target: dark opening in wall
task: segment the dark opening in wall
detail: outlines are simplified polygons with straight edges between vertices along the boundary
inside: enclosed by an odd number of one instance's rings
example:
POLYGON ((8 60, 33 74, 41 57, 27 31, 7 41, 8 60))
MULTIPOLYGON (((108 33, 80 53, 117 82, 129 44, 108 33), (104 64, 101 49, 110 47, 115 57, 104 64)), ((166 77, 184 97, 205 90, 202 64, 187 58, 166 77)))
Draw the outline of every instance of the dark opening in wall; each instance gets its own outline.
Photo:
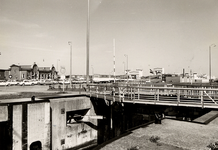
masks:
POLYGON ((40 141, 36 141, 32 143, 31 142, 30 149, 31 150, 42 150, 42 143, 40 141))
POLYGON ((71 111, 67 111, 66 113, 66 117, 67 123, 68 124, 72 123, 72 119, 76 120, 75 121, 83 119, 83 116, 85 116, 89 110, 91 108, 86 108, 88 109, 83 109, 71 111))

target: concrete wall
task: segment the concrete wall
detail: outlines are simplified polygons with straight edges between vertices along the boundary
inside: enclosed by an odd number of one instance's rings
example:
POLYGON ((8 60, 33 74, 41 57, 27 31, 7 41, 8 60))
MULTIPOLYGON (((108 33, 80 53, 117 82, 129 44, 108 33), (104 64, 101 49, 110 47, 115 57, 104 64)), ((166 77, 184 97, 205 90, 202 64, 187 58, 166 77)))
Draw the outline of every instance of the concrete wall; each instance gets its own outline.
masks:
POLYGON ((13 126, 12 124, 13 132, 12 130, 13 134, 13 150, 22 150, 22 105, 14 105, 13 108, 13 126))
POLYGON ((28 136, 27 134, 28 140, 28 149, 33 142, 40 141, 42 145, 42 149, 45 150, 50 150, 50 103, 48 102, 43 102, 45 103, 40 103, 28 104, 28 119, 27 117, 28 125, 28 136))
POLYGON ((30 145, 34 142, 39 141, 42 143, 42 149, 45 150, 50 150, 50 104, 49 102, 46 102, 42 103, 38 103, 28 104, 27 113, 24 113, 23 109, 24 109, 22 104, 20 105, 13 105, 13 116, 12 121, 13 119, 12 127, 13 137, 13 149, 18 150, 22 150, 22 146, 23 144, 27 144, 27 146, 26 146, 28 150, 30 149, 30 145), (23 137, 24 133, 24 128, 27 128, 27 143, 22 143, 25 137, 23 137), (27 119, 27 127, 25 127, 25 122, 23 119, 24 115, 25 115, 28 114, 27 119))
POLYGON ((97 129, 96 131, 97 123, 97 119, 89 119, 87 123, 78 123, 72 119, 75 122, 67 123, 67 114, 80 110, 91 108, 86 115, 95 115, 95 113, 89 98, 85 96, 78 96, 80 97, 63 98, 51 100, 50 102, 32 102, 17 104, 10 104, 10 109, 8 105, 3 106, 2 104, 0 107, 0 120, 2 128, 1 133, 4 135, 9 129, 8 125, 12 124, 11 125, 11 137, 8 139, 12 141, 7 143, 1 142, 0 145, 6 146, 12 146, 12 149, 19 150, 25 149, 30 150, 30 146, 34 143, 36 148, 39 141, 42 146, 42 150, 51 150, 49 149, 57 150, 66 149, 76 147, 87 142, 90 142, 97 139, 97 129), (12 113, 10 116, 10 110, 12 113))
POLYGON ((6 106, 0 106, 0 122, 7 121, 8 119, 8 107, 6 106))
MULTIPOLYGON (((67 120, 66 113, 70 111, 79 110, 92 107, 90 100, 90 99, 84 96, 84 97, 63 98, 59 99, 51 100, 52 118, 52 149, 54 150, 71 148, 90 141, 97 139, 97 131, 93 129, 87 125, 83 123, 79 123, 67 124, 67 120)), ((94 111, 92 109, 89 113, 93 115, 94 111)), ((97 121, 89 120, 92 121, 96 125, 97 121)))

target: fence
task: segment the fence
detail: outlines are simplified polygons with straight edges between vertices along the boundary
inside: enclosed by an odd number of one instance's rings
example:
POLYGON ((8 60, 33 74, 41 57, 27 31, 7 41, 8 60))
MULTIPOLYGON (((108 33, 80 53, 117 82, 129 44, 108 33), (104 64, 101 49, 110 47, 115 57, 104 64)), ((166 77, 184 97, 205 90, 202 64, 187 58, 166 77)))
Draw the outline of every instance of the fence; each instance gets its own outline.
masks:
POLYGON ((208 88, 204 87, 200 88, 194 88, 170 87, 162 87, 146 86, 138 84, 139 85, 108 85, 93 84, 89 85, 89 93, 91 98, 92 96, 99 97, 103 97, 104 99, 123 102, 134 102, 159 104, 163 104, 168 105, 177 103, 176 104, 178 105, 197 106, 201 105, 202 108, 207 107, 211 107, 218 108, 218 89, 216 88, 208 88))

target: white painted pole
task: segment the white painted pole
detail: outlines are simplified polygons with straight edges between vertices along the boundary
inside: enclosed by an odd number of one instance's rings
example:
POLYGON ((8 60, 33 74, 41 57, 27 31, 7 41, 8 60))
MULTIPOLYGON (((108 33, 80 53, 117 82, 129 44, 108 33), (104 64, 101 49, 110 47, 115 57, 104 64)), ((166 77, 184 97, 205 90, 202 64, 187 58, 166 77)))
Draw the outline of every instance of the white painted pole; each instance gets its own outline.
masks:
POLYGON ((115 39, 113 39, 113 53, 114 65, 114 84, 115 82, 115 39))
POLYGON ((89 7, 89 0, 88 1, 88 5, 87 20, 87 37, 86 46, 87 50, 86 53, 87 51, 86 58, 86 83, 88 86, 89 82, 89 33, 90 27, 89 29, 90 23, 90 17, 89 10, 90 12, 89 7))

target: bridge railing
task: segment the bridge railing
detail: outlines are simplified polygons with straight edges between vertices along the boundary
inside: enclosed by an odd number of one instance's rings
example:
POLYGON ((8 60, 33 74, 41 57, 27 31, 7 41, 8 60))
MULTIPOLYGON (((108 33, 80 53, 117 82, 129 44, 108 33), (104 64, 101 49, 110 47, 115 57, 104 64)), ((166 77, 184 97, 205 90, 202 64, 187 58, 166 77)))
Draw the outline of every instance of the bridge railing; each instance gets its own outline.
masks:
POLYGON ((122 102, 126 101, 130 102, 130 101, 134 102, 137 100, 138 102, 157 103, 177 103, 177 105, 186 104, 199 104, 203 107, 205 107, 205 105, 217 105, 218 107, 218 89, 208 88, 189 88, 167 87, 156 87, 152 86, 132 85, 102 85, 96 84, 98 85, 92 84, 94 85, 89 85, 90 96, 102 96, 106 99, 111 99, 114 101, 122 101, 122 102))

